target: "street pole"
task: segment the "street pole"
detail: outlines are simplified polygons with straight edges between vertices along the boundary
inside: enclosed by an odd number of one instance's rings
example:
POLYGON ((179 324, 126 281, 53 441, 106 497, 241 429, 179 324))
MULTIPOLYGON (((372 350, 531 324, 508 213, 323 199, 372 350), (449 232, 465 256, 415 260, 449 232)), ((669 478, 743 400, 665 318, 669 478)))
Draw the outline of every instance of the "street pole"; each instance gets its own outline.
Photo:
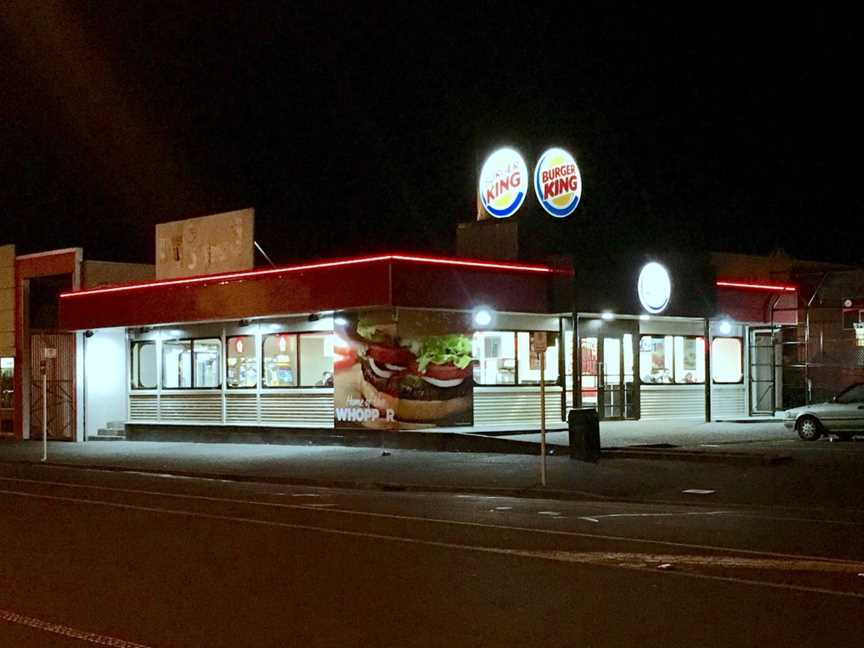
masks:
POLYGON ((541 485, 545 487, 547 483, 546 472, 546 436, 545 413, 545 349, 539 353, 540 369, 540 414, 541 436, 541 485))
POLYGON ((43 398, 42 409, 42 423, 43 449, 42 462, 47 462, 47 397, 47 379, 46 362, 44 359, 41 366, 42 380, 42 394, 43 398))

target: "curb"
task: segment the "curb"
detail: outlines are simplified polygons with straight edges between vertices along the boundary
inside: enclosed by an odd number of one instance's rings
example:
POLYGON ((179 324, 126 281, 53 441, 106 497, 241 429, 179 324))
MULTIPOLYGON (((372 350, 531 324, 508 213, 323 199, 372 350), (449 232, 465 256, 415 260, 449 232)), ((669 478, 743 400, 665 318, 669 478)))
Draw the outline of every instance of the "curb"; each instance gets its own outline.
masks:
POLYGON ((601 457, 612 459, 653 459, 702 462, 709 463, 723 463, 735 465, 757 465, 766 466, 786 464, 792 462, 792 456, 788 454, 765 454, 703 451, 697 450, 675 450, 642 448, 638 449, 624 448, 601 449, 601 457))

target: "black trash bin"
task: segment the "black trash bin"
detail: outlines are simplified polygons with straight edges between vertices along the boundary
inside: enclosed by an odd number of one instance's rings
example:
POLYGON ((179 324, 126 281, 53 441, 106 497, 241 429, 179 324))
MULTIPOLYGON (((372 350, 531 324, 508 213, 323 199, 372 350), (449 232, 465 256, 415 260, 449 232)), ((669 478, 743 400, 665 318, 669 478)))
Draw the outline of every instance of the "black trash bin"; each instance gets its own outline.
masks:
POLYGON ((593 408, 578 408, 569 410, 568 417, 568 423, 570 458, 576 460, 596 462, 600 457, 599 421, 597 411, 593 408))

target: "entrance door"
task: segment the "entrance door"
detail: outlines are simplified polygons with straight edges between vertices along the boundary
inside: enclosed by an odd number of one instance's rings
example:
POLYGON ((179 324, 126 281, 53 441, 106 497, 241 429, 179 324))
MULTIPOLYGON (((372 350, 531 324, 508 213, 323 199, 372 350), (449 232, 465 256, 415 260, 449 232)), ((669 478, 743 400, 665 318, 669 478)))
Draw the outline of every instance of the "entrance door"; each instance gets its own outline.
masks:
POLYGON ((74 440, 76 431, 75 342, 74 333, 31 335, 30 372, 31 376, 30 393, 30 439, 41 439, 43 431, 43 412, 47 411, 47 431, 49 439, 64 440, 74 440), (47 390, 43 394, 43 379, 40 369, 43 360, 45 361, 47 390), (45 349, 53 349, 47 355, 45 349), (46 355, 54 356, 46 359, 46 355))
POLYGON ((750 341, 750 392, 751 414, 758 414, 773 415, 775 407, 776 374, 779 367, 775 357, 775 349, 774 338, 772 330, 762 330, 751 330, 750 341))
POLYGON ((581 378, 582 407, 595 407, 601 420, 633 418, 633 389, 634 369, 632 343, 633 339, 631 334, 590 337, 582 337, 581 342, 582 371, 581 378))

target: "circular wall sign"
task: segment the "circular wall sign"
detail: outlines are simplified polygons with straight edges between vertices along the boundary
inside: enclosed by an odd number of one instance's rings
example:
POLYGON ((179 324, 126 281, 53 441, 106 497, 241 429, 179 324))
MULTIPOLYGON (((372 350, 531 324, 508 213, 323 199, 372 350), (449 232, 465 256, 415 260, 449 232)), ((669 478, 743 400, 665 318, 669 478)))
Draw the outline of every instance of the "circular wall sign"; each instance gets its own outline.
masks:
POLYGON ((580 172, 573 156, 566 150, 559 148, 550 148, 539 159, 534 172, 534 187, 537 198, 544 210, 554 217, 563 218, 571 214, 577 206, 581 198, 582 184, 580 172))
POLYGON ((513 215, 521 206, 525 198, 528 182, 528 172, 524 160, 518 152, 510 148, 501 148, 492 153, 487 159, 482 168, 478 188, 480 199, 485 211, 495 218, 506 218, 513 215))
POLYGON ((665 267, 658 262, 648 262, 641 270, 638 278, 637 287, 638 295, 643 308, 651 314, 659 314, 667 308, 671 298, 671 280, 665 267))

